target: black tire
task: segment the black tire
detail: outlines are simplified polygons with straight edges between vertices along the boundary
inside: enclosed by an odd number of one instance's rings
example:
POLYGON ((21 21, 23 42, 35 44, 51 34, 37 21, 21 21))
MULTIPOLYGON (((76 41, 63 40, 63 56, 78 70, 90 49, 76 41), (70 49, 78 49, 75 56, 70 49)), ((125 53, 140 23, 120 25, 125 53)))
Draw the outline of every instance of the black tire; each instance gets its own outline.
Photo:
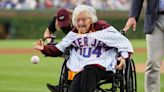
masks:
POLYGON ((65 60, 62 66, 61 74, 60 74, 59 87, 59 92, 68 92, 69 86, 69 84, 67 78, 67 73, 68 71, 66 67, 66 60, 65 60))
MULTIPOLYGON (((122 70, 116 72, 118 73, 114 74, 113 78, 112 81, 113 79, 112 85, 112 89, 106 89, 108 90, 100 88, 100 86, 107 82, 105 82, 99 85, 95 91, 93 92, 137 92, 137 88, 136 73, 134 62, 132 59, 130 59, 125 62, 127 62, 126 64, 126 68, 122 70)), ((59 92, 68 92, 70 84, 71 84, 67 79, 67 73, 65 73, 69 70, 66 67, 65 61, 64 64, 63 64, 60 78, 59 87, 59 92)), ((111 83, 110 81, 109 83, 111 83)))
POLYGON ((126 85, 125 83, 126 87, 125 85, 126 89, 126 92, 137 92, 137 85, 136 76, 136 72, 134 63, 132 59, 131 59, 127 61, 125 72, 125 81, 126 85))

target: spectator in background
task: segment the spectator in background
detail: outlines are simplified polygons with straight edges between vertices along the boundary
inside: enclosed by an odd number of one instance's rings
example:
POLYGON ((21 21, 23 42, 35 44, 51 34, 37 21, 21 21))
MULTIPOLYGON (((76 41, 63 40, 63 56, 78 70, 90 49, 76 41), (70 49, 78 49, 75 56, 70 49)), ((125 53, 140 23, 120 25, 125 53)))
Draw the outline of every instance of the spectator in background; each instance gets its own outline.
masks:
MULTIPOLYGON (((163 57, 164 57, 164 0, 147 0, 147 6, 145 14, 144 23, 144 31, 146 35, 147 47, 147 59, 145 73, 145 91, 143 92, 160 92, 160 69, 163 57)), ((130 15, 130 16, 123 30, 126 31, 128 31, 130 27, 133 27, 134 32, 136 29, 136 22, 138 21, 139 17, 143 4, 144 0, 132 0, 132 4, 130 9, 131 9, 129 13, 130 15)))
POLYGON ((131 0, 107 0, 107 4, 108 4, 110 10, 119 10, 124 11, 129 10, 130 6, 130 4, 131 0))
POLYGON ((4 0, 0 0, 0 9, 4 8, 5 7, 5 3, 4 0))
POLYGON ((0 8, 9 9, 26 10, 40 9, 53 8, 65 8, 74 9, 77 5, 82 4, 84 4, 92 6, 99 10, 125 10, 129 9, 129 2, 132 0, 0 0, 0 8))
POLYGON ((91 0, 80 0, 80 4, 92 5, 91 4, 91 0))
POLYGON ((118 10, 123 10, 121 11, 129 10, 130 6, 130 0, 117 0, 114 5, 117 11, 118 10))
POLYGON ((45 8, 52 8, 53 6, 53 4, 52 0, 45 0, 44 4, 45 8))
POLYGON ((102 1, 100 0, 91 0, 91 6, 92 6, 96 9, 103 10, 102 1))
POLYGON ((53 4, 57 9, 60 5, 60 0, 53 0, 53 4))
POLYGON ((77 4, 78 3, 74 0, 61 0, 60 5, 60 7, 72 9, 74 9, 77 4))
POLYGON ((23 4, 22 8, 31 10, 36 9, 37 4, 36 0, 25 0, 24 5, 23 4))
POLYGON ((35 0, 20 0, 17 4, 15 8, 15 9, 22 10, 22 9, 25 10, 32 10, 37 8, 37 1, 35 0))
POLYGON ((18 3, 18 0, 8 0, 4 1, 6 0, 2 1, 6 4, 4 4, 5 9, 11 9, 15 8, 17 3, 18 3))

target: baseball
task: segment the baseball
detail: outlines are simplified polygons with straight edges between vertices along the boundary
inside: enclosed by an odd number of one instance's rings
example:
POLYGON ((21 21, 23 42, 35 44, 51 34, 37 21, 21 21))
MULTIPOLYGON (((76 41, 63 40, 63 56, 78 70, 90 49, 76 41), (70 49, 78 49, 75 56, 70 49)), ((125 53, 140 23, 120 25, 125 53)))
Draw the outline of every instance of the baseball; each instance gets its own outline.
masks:
POLYGON ((38 64, 40 60, 38 56, 32 56, 31 58, 31 62, 34 64, 38 64))

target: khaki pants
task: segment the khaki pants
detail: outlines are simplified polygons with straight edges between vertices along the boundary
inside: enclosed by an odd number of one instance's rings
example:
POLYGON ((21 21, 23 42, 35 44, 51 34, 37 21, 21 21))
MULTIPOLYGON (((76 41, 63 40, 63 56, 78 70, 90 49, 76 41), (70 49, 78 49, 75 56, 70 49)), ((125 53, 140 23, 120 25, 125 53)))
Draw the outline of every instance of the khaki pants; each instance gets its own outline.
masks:
POLYGON ((159 18, 152 34, 148 34, 146 35, 147 45, 147 60, 145 72, 145 92, 160 92, 160 67, 162 63, 162 61, 164 54, 164 15, 159 15, 159 18))

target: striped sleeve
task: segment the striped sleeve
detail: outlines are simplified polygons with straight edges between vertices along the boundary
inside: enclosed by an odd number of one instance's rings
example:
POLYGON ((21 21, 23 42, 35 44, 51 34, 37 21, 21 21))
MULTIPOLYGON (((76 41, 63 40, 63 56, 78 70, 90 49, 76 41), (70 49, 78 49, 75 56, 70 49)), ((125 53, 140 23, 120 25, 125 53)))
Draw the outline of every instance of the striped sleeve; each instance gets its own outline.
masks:
POLYGON ((64 52, 67 47, 69 47, 76 38, 77 36, 77 34, 71 31, 62 39, 62 41, 57 44, 56 47, 62 52, 64 52))
POLYGON ((113 27, 111 26, 101 31, 98 31, 94 33, 90 33, 89 36, 96 39, 101 41, 106 44, 106 45, 110 47, 114 47, 118 49, 118 52, 125 51, 133 53, 133 49, 132 45, 129 40, 118 31, 113 27))
POLYGON ((53 45, 46 45, 45 47, 44 45, 44 50, 40 51, 46 56, 49 56, 54 57, 61 56, 63 53, 53 45))

